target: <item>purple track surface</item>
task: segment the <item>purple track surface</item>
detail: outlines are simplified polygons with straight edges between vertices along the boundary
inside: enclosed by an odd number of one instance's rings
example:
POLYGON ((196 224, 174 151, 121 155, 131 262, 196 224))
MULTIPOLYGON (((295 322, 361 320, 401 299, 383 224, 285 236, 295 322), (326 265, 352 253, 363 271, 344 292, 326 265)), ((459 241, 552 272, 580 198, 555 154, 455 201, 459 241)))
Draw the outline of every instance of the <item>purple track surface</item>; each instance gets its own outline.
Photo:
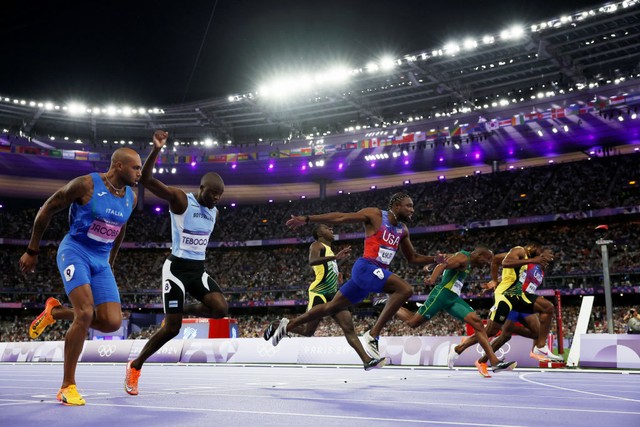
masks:
POLYGON ((502 425, 525 426, 557 425, 640 426, 640 372, 612 373, 577 371, 573 372, 521 370, 496 374, 490 379, 482 378, 475 370, 456 370, 418 369, 387 367, 367 372, 351 367, 200 365, 144 365, 140 381, 140 396, 129 396, 123 391, 124 364, 80 364, 77 373, 78 387, 88 403, 83 407, 65 407, 54 399, 62 377, 62 366, 58 364, 0 363, 0 426, 116 426, 120 423, 129 426, 271 426, 294 425, 316 426, 433 425, 502 425))

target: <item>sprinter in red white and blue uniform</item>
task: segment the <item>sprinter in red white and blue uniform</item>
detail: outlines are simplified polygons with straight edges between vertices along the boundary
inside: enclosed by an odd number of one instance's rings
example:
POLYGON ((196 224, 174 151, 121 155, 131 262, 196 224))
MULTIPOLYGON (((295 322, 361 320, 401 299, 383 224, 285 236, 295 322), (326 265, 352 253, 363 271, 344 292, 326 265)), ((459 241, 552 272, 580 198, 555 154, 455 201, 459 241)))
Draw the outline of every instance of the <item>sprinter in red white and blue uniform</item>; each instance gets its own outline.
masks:
POLYGON ((287 334, 287 330, 314 320, 330 315, 344 308, 362 301, 368 294, 384 292, 389 294, 388 301, 379 316, 374 326, 364 335, 369 353, 373 358, 379 358, 378 337, 384 326, 404 303, 411 297, 413 290, 405 280, 388 270, 389 266, 399 248, 410 264, 425 265, 443 261, 442 256, 426 256, 417 253, 411 243, 406 222, 410 221, 414 211, 413 200, 405 193, 400 192, 393 195, 386 211, 373 207, 369 207, 353 213, 334 212, 316 215, 294 216, 286 223, 292 230, 308 223, 340 224, 349 223, 363 223, 365 228, 365 249, 363 257, 359 258, 353 266, 351 278, 344 284, 330 302, 314 307, 304 314, 292 320, 282 318, 277 329, 265 331, 265 338, 272 337, 272 344, 276 345, 287 334))

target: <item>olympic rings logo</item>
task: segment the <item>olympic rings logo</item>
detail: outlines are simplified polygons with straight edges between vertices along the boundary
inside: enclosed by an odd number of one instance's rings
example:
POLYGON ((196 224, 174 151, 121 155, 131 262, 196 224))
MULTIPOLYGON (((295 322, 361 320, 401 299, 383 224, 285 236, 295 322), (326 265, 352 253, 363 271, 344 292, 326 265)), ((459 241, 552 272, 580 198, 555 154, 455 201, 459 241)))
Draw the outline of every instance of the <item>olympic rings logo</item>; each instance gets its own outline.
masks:
POLYGON ((98 348, 98 353, 100 357, 109 357, 113 354, 114 354, 116 350, 116 346, 112 344, 110 345, 100 345, 98 348))
MULTIPOLYGON (((502 359, 506 354, 510 352, 511 348, 509 343, 505 343, 501 348, 496 351, 495 350, 495 354, 498 359, 502 359)), ((476 350, 479 354, 484 355, 485 353, 481 346, 478 343, 476 346, 476 350)))

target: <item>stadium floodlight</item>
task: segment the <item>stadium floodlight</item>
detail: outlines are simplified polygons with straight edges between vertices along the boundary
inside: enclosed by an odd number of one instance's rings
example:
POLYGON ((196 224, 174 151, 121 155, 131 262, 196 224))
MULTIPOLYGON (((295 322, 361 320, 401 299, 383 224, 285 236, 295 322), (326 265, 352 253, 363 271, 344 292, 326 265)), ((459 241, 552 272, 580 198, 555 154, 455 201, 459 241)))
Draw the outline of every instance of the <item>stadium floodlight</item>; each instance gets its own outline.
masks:
POLYGON ((537 130, 537 134, 541 137, 543 136, 543 132, 541 130, 537 130))
POLYGON ((114 116, 116 113, 116 107, 114 106, 107 106, 106 111, 105 111, 107 115, 112 116, 114 116))
POLYGON ((380 59, 380 68, 385 71, 389 71, 393 69, 395 67, 396 63, 392 57, 387 55, 386 55, 381 58, 380 59))
POLYGON ((213 144, 213 140, 210 138, 206 138, 204 141, 205 146, 207 147, 211 147, 213 144))
POLYGON ((471 39, 465 39, 463 43, 464 48, 468 50, 473 50, 471 49, 477 48, 478 44, 475 40, 471 39))
POLYGON ((460 50, 460 48, 458 44, 452 42, 445 44, 444 49, 445 53, 449 55, 453 55, 457 54, 460 50))
POLYGON ((488 36, 484 36, 482 40, 484 44, 493 44, 495 42, 495 38, 492 36, 486 35, 488 36))
POLYGON ((70 102, 67 107, 69 114, 74 115, 80 115, 85 113, 87 108, 86 106, 80 103, 76 102, 70 102))

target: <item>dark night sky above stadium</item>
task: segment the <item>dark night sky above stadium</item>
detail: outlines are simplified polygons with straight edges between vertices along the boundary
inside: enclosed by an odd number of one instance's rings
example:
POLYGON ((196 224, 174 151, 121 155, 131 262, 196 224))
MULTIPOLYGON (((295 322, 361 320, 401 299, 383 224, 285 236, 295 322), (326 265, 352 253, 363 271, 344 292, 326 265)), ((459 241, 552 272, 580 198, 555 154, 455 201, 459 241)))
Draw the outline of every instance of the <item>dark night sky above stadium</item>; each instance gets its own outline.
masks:
POLYGON ((526 25, 604 4, 604 0, 573 0, 553 1, 520 0, 446 1, 424 0, 332 0, 314 1, 296 0, 189 0, 112 0, 96 2, 87 0, 25 1, 3 0, 0 23, 0 95, 45 101, 65 102, 71 99, 106 104, 110 102, 159 106, 252 91, 269 76, 297 70, 314 70, 339 61, 356 68, 386 53, 396 57, 423 49, 441 48, 448 41, 497 33, 516 23, 526 25))

